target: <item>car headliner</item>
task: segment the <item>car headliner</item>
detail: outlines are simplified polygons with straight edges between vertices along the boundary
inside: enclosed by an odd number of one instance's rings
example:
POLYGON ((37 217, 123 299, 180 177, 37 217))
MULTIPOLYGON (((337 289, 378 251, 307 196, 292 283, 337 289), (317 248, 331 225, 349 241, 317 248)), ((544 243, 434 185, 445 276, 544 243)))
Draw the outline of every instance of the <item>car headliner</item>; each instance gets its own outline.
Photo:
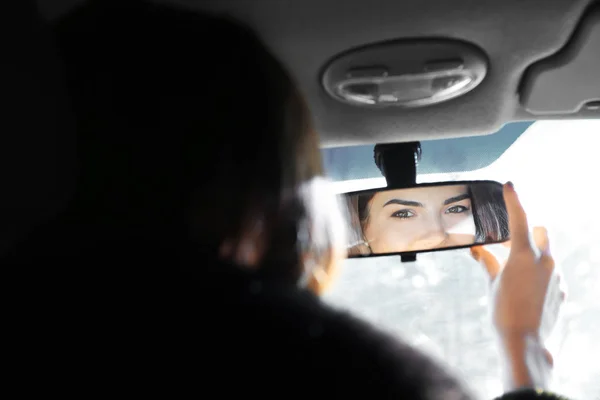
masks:
MULTIPOLYGON (((497 131, 504 124, 511 121, 539 119, 525 111, 519 103, 518 90, 523 73, 532 63, 556 53, 568 42, 586 8, 593 0, 367 0, 231 0, 167 0, 173 3, 196 9, 230 14, 254 27, 270 47, 292 72, 306 95, 324 146, 330 146, 431 139, 483 134, 497 131), (320 71, 331 58, 354 47, 386 40, 417 37, 454 38, 472 42, 486 52, 490 61, 488 74, 480 86, 463 97, 434 106, 420 109, 363 109, 340 103, 327 95, 320 85, 320 71)), ((39 0, 40 9, 47 18, 52 18, 64 12, 78 0, 39 0)), ((552 117, 574 118, 578 115, 552 117)))

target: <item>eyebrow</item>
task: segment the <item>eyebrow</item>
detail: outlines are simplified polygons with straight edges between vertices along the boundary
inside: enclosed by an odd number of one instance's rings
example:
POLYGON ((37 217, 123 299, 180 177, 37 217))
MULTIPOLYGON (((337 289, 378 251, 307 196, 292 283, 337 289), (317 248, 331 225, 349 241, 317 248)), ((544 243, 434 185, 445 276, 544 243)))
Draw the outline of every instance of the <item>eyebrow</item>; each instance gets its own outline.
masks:
POLYGON ((467 193, 453 197, 449 198, 444 201, 444 205, 446 205, 470 198, 470 195, 467 193))
POLYGON ((425 206, 421 203, 415 201, 411 201, 399 199, 391 199, 384 204, 383 207, 390 205, 400 205, 412 207, 423 207, 425 206))
MULTIPOLYGON (((384 204, 383 207, 390 205, 400 205, 414 207, 425 207, 422 203, 414 201, 399 199, 391 199, 384 204)), ((460 195, 449 198, 444 201, 444 205, 446 205, 461 201, 470 198, 470 195, 467 193, 465 193, 460 195)))

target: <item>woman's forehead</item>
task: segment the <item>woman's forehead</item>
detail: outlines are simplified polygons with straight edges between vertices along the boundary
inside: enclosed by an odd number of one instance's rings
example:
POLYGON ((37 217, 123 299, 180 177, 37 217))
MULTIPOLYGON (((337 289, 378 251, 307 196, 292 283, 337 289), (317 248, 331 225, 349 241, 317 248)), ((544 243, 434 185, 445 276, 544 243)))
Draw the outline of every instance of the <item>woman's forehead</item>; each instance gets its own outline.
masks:
POLYGON ((418 202, 423 204, 442 203, 446 200, 453 197, 467 193, 468 190, 466 185, 448 185, 444 186, 440 186, 402 189, 386 191, 377 193, 374 197, 373 200, 374 205, 379 205, 381 206, 390 200, 395 199, 418 202))

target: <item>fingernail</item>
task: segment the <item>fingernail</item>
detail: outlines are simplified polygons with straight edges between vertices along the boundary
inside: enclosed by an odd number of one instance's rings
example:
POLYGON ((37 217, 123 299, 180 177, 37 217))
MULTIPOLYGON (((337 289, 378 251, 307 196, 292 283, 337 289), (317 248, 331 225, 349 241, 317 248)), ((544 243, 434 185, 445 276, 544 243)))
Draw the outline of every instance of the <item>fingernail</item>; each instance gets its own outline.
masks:
POLYGON ((550 366, 551 367, 555 366, 554 365, 554 359, 552 355, 548 349, 544 348, 544 352, 546 360, 550 366))
POLYGON ((550 252, 550 248, 549 246, 540 252, 542 253, 542 254, 548 257, 552 257, 551 250, 550 252))
POLYGON ((514 190, 514 185, 512 181, 508 181, 506 184, 510 189, 514 190))

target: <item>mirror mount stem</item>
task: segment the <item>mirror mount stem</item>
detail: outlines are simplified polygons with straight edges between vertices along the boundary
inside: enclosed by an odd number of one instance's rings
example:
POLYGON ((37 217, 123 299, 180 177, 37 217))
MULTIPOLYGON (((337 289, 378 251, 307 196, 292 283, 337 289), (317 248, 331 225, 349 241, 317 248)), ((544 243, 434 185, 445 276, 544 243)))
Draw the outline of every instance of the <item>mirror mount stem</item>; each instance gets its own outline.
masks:
POLYGON ((420 142, 407 142, 405 143, 377 144, 374 148, 374 161, 377 166, 386 180, 388 188, 396 188, 411 187, 416 184, 417 170, 417 166, 421 156, 421 147, 420 142))
MULTIPOLYGON (((420 142, 406 142, 404 143, 378 144, 374 147, 374 159, 375 163, 385 178, 388 188, 396 188, 411 187, 416 185, 417 169, 417 165, 421 158, 421 147, 420 142)), ((401 255, 401 262, 412 262, 416 261, 416 253, 401 255)))

